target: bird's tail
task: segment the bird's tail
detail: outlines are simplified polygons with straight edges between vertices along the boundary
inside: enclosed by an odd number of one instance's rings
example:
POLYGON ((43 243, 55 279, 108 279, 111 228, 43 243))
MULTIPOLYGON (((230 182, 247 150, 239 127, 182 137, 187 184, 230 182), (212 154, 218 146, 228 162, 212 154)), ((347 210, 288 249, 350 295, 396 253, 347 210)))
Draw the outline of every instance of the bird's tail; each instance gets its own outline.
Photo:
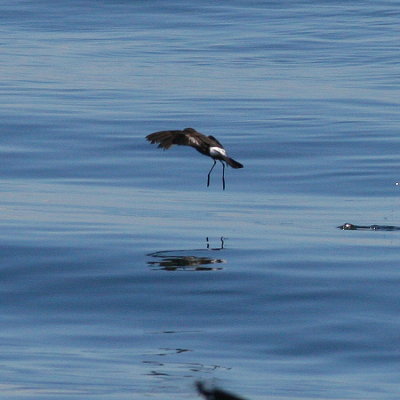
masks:
POLYGON ((243 168, 243 165, 240 163, 232 159, 232 158, 227 157, 223 159, 227 164, 233 168, 237 169, 239 168, 243 168))

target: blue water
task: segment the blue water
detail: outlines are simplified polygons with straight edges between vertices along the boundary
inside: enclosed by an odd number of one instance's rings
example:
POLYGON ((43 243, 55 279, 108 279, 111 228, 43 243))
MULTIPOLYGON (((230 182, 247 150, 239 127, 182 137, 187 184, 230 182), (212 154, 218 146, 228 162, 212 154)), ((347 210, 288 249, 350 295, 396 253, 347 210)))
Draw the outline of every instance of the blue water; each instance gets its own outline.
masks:
POLYGON ((396 231, 342 231, 336 227, 344 223, 400 226, 399 204, 400 88, 398 41, 400 36, 399 1, 362 2, 326 1, 147 1, 7 1, 2 1, 0 79, 0 358, 0 394, 3 399, 198 399, 193 383, 201 379, 251 399, 355 399, 394 400, 399 398, 400 360, 400 233, 396 231), (163 151, 145 142, 145 135, 160 130, 190 127, 217 137, 244 169, 226 169, 226 191, 222 191, 220 164, 214 170, 209 189, 205 180, 212 161, 189 148, 181 147, 163 151))

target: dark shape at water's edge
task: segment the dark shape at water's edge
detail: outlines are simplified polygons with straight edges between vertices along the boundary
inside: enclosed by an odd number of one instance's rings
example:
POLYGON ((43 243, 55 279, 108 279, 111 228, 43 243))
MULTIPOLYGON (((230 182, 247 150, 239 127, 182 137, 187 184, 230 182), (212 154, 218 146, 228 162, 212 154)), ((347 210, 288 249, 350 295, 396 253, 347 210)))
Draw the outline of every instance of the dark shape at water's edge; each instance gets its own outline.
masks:
POLYGON ((243 398, 218 388, 212 388, 208 389, 202 382, 196 382, 196 387, 199 393, 200 394, 207 400, 246 400, 243 398))
POLYGON ((400 230, 400 227, 396 226, 384 225, 371 225, 367 226, 363 225, 357 225, 349 223, 346 223, 342 225, 337 227, 338 228, 344 230, 362 230, 383 231, 396 231, 400 230))
POLYGON ((211 271, 222 270, 222 267, 214 266, 217 264, 226 263, 226 260, 219 258, 211 257, 208 255, 203 255, 204 252, 219 251, 224 249, 224 237, 220 238, 221 242, 221 246, 216 248, 211 248, 208 237, 206 239, 206 249, 180 250, 173 250, 159 251, 148 254, 147 255, 156 259, 155 261, 148 261, 147 264, 151 266, 153 269, 171 271, 211 271))

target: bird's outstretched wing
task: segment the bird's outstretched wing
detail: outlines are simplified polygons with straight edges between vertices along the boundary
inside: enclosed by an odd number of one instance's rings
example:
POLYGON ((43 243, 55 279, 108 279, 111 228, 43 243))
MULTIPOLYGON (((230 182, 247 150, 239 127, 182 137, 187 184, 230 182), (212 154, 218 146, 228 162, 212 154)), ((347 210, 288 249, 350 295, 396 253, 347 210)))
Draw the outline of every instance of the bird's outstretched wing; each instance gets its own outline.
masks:
POLYGON ((170 131, 161 131, 150 134, 146 136, 146 139, 153 144, 158 143, 158 148, 168 149, 175 144, 188 145, 186 137, 182 130, 172 130, 170 131))
POLYGON ((159 131, 146 136, 146 139, 152 143, 152 144, 157 143, 159 148, 168 149, 173 145, 184 145, 193 147, 200 151, 200 149, 206 150, 209 146, 213 146, 217 145, 222 146, 214 137, 210 136, 206 136, 192 128, 187 128, 182 130, 159 131))

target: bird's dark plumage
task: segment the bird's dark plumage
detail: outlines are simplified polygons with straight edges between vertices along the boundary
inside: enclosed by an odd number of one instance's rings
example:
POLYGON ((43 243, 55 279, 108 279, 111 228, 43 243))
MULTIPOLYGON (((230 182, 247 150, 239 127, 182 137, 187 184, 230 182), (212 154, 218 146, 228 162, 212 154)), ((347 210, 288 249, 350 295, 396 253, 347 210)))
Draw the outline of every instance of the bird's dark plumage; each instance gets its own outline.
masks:
POLYGON ((215 161, 208 175, 208 181, 207 186, 209 186, 210 174, 214 167, 217 159, 223 164, 223 187, 225 190, 225 183, 224 174, 225 162, 234 169, 243 168, 242 164, 227 156, 226 152, 222 144, 213 136, 207 136, 199 132, 192 128, 186 128, 183 130, 177 130, 161 131, 150 134, 146 136, 146 139, 153 144, 158 143, 158 148, 168 149, 174 145, 182 145, 191 146, 204 155, 211 157, 215 161))
POLYGON ((157 143, 159 148, 168 149, 173 145, 184 145, 193 147, 199 152, 212 158, 225 161, 233 168, 243 168, 243 165, 236 161, 226 156, 225 150, 222 144, 213 136, 207 136, 199 132, 192 128, 187 128, 183 130, 173 130, 156 132, 146 136, 146 139, 152 143, 152 144, 157 143), (222 149, 222 152, 209 153, 212 148, 222 149))

